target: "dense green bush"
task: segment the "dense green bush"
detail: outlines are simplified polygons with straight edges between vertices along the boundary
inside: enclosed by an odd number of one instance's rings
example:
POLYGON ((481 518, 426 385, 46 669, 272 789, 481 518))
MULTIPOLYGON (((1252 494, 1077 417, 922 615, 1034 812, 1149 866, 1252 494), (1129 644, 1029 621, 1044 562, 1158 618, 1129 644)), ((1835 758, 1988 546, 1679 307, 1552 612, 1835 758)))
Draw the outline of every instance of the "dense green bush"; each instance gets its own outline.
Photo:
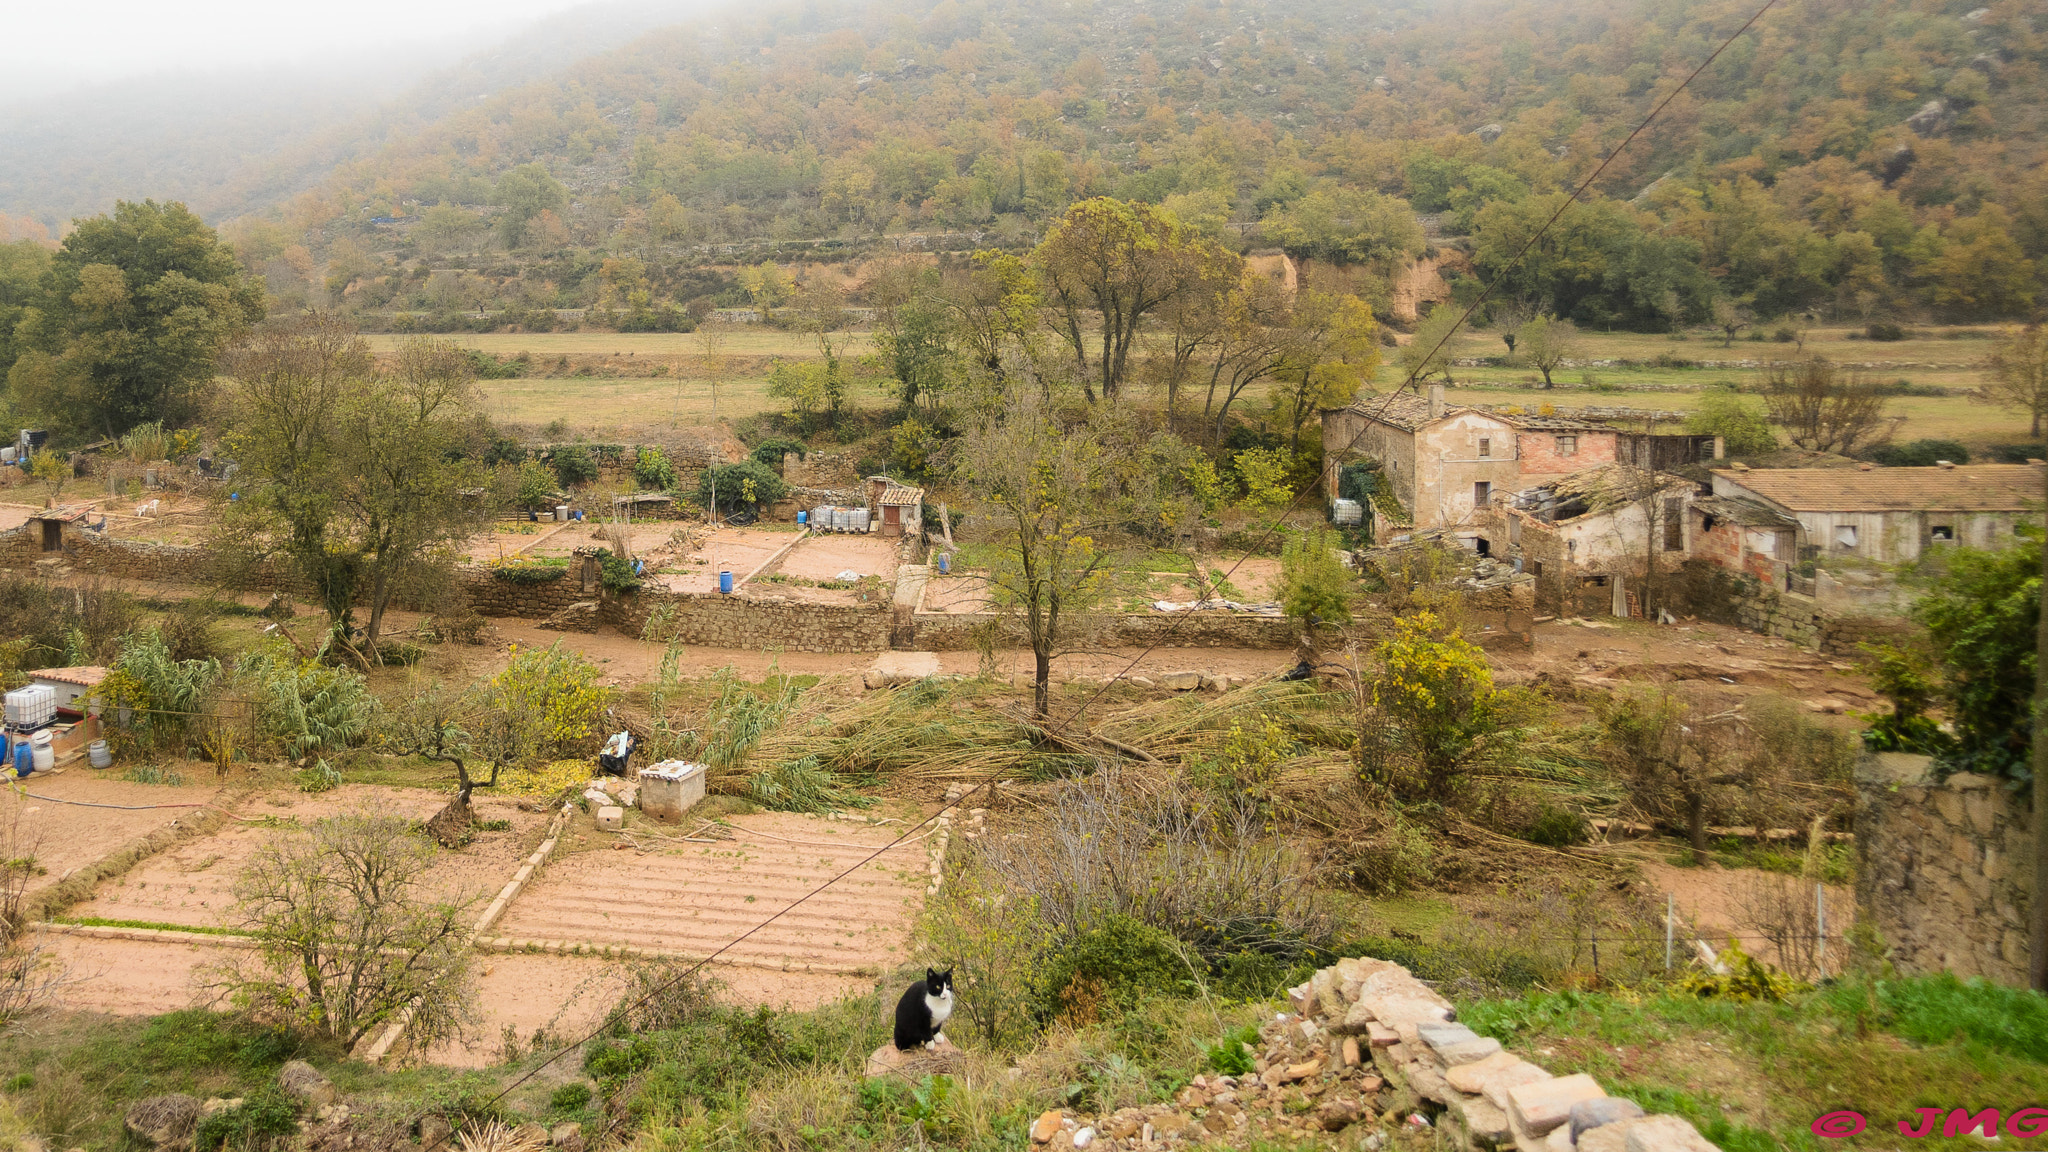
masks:
POLYGON ((711 467, 699 476, 698 501, 706 507, 711 507, 714 490, 718 509, 730 512, 759 503, 773 502, 782 498, 789 492, 789 485, 769 467, 753 458, 734 463, 711 467))
POLYGON ((1867 325, 1864 335, 1869 340, 1881 342, 1891 342, 1905 340, 1909 334, 1900 324, 1886 322, 1873 322, 1867 325))
POLYGON ((772 437, 755 446, 750 453, 751 458, 772 469, 780 465, 785 454, 795 453, 800 460, 806 458, 807 448, 802 442, 784 437, 772 437))
POLYGON ((1960 442, 1942 439, 1920 439, 1906 443, 1878 445, 1859 454, 1864 460, 1886 467, 1917 466, 1921 467, 1932 466, 1943 460, 1956 464, 1969 463, 1970 451, 1960 442))
POLYGON ((1196 976, 1176 939, 1168 933, 1126 916, 1110 916, 1100 926, 1084 931, 1056 952, 1046 967, 1042 1012, 1049 1017, 1069 1012, 1086 1016, 1103 1007, 1126 1009, 1151 996, 1185 995, 1196 976))
POLYGON ((252 1150, 269 1146, 282 1137, 297 1134, 298 1116, 295 1102, 274 1085, 266 1084, 248 1093, 237 1107, 222 1110, 204 1118, 199 1124, 193 1142, 194 1152, 213 1152, 220 1149, 252 1150))
POLYGON ((635 482, 644 489, 665 490, 673 487, 677 478, 675 466, 663 449, 657 446, 644 446, 638 449, 634 469, 635 482))
POLYGON ((598 475, 597 464, 588 450, 578 445, 568 445, 553 449, 550 460, 557 478, 564 487, 571 487, 594 480, 598 475))

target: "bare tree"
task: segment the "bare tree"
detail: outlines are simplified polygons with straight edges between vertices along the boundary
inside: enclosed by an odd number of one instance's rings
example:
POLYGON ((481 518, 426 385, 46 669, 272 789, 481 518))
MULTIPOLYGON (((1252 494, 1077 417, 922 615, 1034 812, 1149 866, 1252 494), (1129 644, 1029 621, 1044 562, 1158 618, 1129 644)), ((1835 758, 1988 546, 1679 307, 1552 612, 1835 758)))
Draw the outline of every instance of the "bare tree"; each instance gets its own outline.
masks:
POLYGON ((1632 807, 1647 818, 1683 824, 1696 865, 1707 861, 1706 821, 1709 810, 1723 802, 1729 789, 1744 782, 1747 736, 1738 707, 1711 714, 1698 714, 1670 694, 1650 696, 1618 696, 1611 701, 1601 717, 1603 753, 1627 786, 1632 807))
POLYGON ((1846 374, 1827 360, 1816 357, 1795 365, 1774 367, 1763 380, 1763 392, 1770 422, 1786 429, 1794 445, 1811 450, 1847 454, 1859 447, 1870 447, 1887 442, 1904 417, 1887 415, 1888 401, 1875 383, 1854 374, 1846 374))
POLYGON ((2004 335, 1987 359, 1991 379, 1977 393, 1980 399, 2006 409, 2027 412, 2031 420, 2031 436, 2041 436, 2043 415, 2048 413, 2048 329, 2038 321, 2004 335))
POLYGON ((1019 617, 1034 655, 1034 707, 1040 716, 1047 714, 1051 659, 1069 644, 1072 614, 1087 608, 1106 592, 1117 567, 1124 526, 1138 518, 1124 449, 1093 422, 1063 427, 1036 387, 1007 387, 1004 402, 976 407, 980 415, 960 439, 955 473, 963 491, 978 494, 981 507, 971 521, 995 556, 985 577, 990 603, 1019 617))
POLYGON ((406 1013, 409 1040, 421 1048, 458 1036, 476 1019, 476 990, 468 927, 473 900, 434 899, 423 890, 437 851, 397 816, 359 810, 287 832, 261 846, 235 885, 237 926, 258 941, 254 951, 210 970, 204 978, 213 991, 261 1019, 307 1028, 350 1048, 406 1013))
MULTIPOLYGON (((710 419, 714 424, 718 417, 718 400, 722 374, 725 370, 725 352, 728 334, 724 323, 713 320, 708 320, 699 326, 696 337, 708 380, 711 400, 710 419)), ((679 391, 681 386, 679 378, 678 385, 679 391)))

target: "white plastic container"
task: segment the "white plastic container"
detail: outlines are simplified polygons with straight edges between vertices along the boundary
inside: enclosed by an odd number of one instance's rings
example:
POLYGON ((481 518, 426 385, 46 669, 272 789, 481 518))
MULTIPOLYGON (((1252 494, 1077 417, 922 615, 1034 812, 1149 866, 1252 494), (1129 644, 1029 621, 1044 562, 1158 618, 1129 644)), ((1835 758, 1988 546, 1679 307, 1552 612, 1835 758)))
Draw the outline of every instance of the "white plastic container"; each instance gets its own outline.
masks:
POLYGON ((664 820, 680 820, 685 811, 705 798, 707 765, 680 761, 663 761, 639 771, 638 803, 643 813, 652 818, 664 820))
POLYGON ((1335 499, 1331 506, 1331 522, 1340 526, 1356 526, 1362 522, 1362 506, 1360 502, 1346 499, 1335 499))
POLYGON ((4 699, 4 716, 6 724, 20 728, 31 728, 51 723, 55 720, 57 703, 54 689, 47 685, 32 685, 6 692, 4 699))
POLYGON ((870 514, 866 508, 858 508, 851 511, 851 530, 856 533, 865 533, 869 532, 870 514))
POLYGON ((831 505, 820 505, 810 510, 808 524, 814 532, 821 532, 829 530, 832 509, 831 505))
POLYGON ((39 731, 31 736, 32 762, 36 772, 47 772, 55 767, 55 756, 51 733, 47 731, 39 731))
POLYGON ((110 767, 112 759, 109 747, 105 740, 94 740, 88 746, 88 762, 93 769, 104 769, 110 767))
POLYGON ((17 449, 11 445, 4 448, 0 448, 0 464, 6 464, 10 465, 16 463, 17 457, 17 449))
POLYGON ((560 505, 555 507, 555 520, 558 522, 567 522, 570 518, 570 509, 568 505, 560 505))

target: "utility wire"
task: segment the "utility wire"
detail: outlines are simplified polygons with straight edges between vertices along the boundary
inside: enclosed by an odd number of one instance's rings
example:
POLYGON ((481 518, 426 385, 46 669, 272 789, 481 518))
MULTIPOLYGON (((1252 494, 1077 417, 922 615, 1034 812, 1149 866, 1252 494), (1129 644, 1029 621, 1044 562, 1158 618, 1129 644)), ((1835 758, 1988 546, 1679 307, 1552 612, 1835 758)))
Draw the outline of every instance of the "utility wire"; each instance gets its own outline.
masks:
MULTIPOLYGON (((982 789, 995 785, 998 773, 991 773, 953 803, 904 830, 903 834, 817 886, 628 1005, 613 1010, 604 1021, 577 1040, 560 1046, 546 1059, 520 1075, 489 1100, 493 1105, 544 1069, 610 1029, 627 1014, 695 975, 719 956, 776 922, 789 912, 875 860, 982 789)), ((1779 1, 1768 0, 1734 31, 1638 124, 1573 191, 1474 300, 1401 383, 1383 400, 1378 413, 1382 416, 1401 393, 1416 382, 1419 370, 1449 341, 1563 215, 1627 147, 1660 116, 1668 105, 1779 1)), ((1078 706, 1057 727, 1068 729, 1117 681, 1127 677, 1135 666, 1172 637, 1188 617, 1180 613, 1164 632, 1078 706)), ((1260 547, 1270 541, 1310 492, 1304 489, 1282 510, 1259 539, 1260 547)), ((1338 453, 1349 452, 1364 434, 1363 428, 1338 453)), ((1226 574, 1226 580, 1248 558, 1243 556, 1226 574)), ((1323 473, 1319 471, 1315 491, 1323 486, 1323 473)))

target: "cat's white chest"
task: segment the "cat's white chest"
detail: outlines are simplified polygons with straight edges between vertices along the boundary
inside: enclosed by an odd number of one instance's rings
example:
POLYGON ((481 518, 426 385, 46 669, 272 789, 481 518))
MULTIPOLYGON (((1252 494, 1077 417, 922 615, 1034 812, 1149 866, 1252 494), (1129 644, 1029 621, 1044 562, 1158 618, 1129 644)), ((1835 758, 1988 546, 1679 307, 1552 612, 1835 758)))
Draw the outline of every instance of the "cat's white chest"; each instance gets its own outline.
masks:
POLYGON ((924 1001, 930 1014, 932 1025, 935 1029, 948 1020, 954 1007, 953 991, 949 988, 939 996, 925 995, 924 1001))

